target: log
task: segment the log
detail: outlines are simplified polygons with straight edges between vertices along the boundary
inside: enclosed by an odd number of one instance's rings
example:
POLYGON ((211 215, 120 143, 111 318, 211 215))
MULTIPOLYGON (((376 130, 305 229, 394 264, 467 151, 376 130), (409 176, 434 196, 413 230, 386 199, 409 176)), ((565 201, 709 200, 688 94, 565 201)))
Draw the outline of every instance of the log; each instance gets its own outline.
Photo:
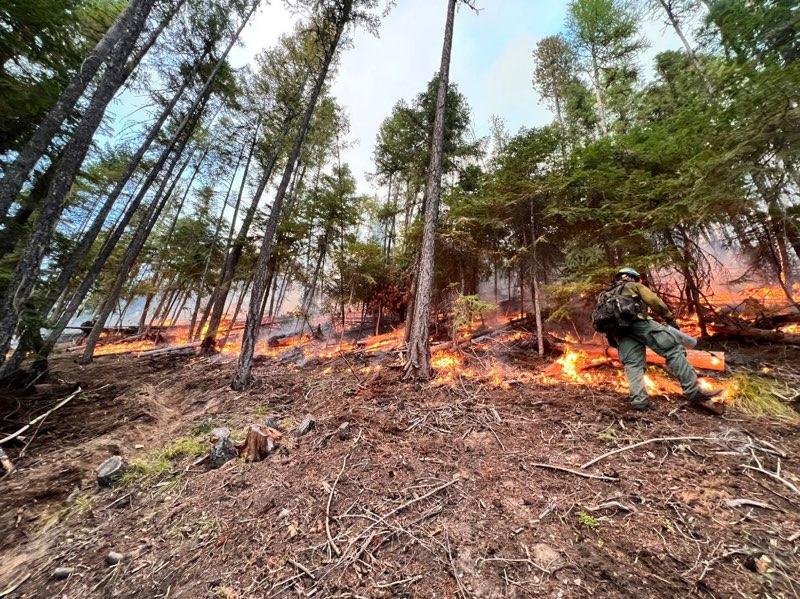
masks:
POLYGON ((97 472, 97 483, 102 488, 110 488, 120 481, 129 468, 126 462, 119 456, 112 456, 103 463, 99 468, 97 472))
POLYGON ((789 324, 800 323, 800 312, 795 312, 791 313, 760 317, 754 321, 752 327, 760 329, 774 329, 781 326, 789 324))
POLYGON ((740 327, 711 325, 714 337, 729 339, 752 341, 760 341, 792 345, 800 345, 800 334, 787 333, 779 330, 769 330, 759 329, 752 327, 740 327))
POLYGON ((257 424, 253 424, 248 427, 247 435, 244 442, 239 448, 241 456, 244 456, 245 461, 252 462, 261 461, 270 455, 275 449, 275 440, 280 439, 280 433, 274 429, 257 424), (274 437, 277 432, 277 439, 274 437))
POLYGON ((193 342, 186 345, 155 349, 138 352, 136 354, 136 358, 155 357, 166 355, 192 355, 197 353, 197 349, 200 345, 200 342, 193 342))
MULTIPOLYGON (((723 372, 725 369, 725 352, 694 350, 686 350, 687 358, 689 362, 693 367, 703 369, 723 372)), ((563 351, 568 348, 574 351, 583 353, 590 357, 605 357, 614 360, 619 361, 618 351, 614 348, 591 344, 570 344, 556 346, 563 351)), ((648 348, 646 351, 646 359, 649 364, 664 365, 666 360, 648 348)))

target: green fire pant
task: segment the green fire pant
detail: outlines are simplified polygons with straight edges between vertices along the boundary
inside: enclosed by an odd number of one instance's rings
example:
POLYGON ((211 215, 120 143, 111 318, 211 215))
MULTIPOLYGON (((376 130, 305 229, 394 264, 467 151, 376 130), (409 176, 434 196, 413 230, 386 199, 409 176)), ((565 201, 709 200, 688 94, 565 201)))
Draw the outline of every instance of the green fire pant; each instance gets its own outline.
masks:
POLYGON ((620 359, 624 367, 629 387, 631 401, 634 406, 642 406, 649 403, 643 380, 646 364, 646 346, 661 356, 665 358, 669 369, 680 382, 684 395, 691 400, 698 395, 697 375, 687 359, 685 350, 677 338, 664 327, 652 320, 641 320, 633 323, 630 329, 616 337, 620 359))

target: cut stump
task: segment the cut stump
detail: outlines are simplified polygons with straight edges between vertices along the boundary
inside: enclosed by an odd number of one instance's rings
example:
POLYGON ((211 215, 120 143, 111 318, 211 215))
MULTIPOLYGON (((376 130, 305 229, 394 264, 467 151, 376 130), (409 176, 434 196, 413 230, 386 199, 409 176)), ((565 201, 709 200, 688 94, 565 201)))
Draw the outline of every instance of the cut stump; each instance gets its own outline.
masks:
POLYGON ((209 465, 213 468, 219 468, 226 463, 239 455, 239 452, 233 443, 230 438, 230 430, 224 427, 219 427, 212 430, 210 440, 213 445, 208 460, 209 465))
POLYGON ((97 474, 97 479, 98 485, 102 488, 110 488, 120 481, 129 468, 126 462, 119 456, 112 456, 103 463, 99 468, 97 474))
POLYGON ((275 441, 280 439, 281 435, 279 431, 257 424, 253 424, 248 427, 246 439, 239 449, 241 454, 246 461, 251 462, 261 461, 274 451, 275 447, 275 441))

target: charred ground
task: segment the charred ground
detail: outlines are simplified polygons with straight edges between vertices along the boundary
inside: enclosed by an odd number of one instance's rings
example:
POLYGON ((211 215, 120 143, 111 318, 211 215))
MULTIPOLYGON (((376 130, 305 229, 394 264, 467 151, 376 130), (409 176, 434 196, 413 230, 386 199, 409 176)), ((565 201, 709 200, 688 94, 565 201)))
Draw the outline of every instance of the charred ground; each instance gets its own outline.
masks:
MULTIPOLYGON (((800 444, 797 425, 730 412, 720 419, 695 411, 675 397, 659 399, 655 413, 630 413, 625 398, 613 390, 527 380, 497 387, 486 377, 457 377, 452 383, 416 385, 404 382, 391 354, 349 353, 296 365, 273 357, 257 363, 255 384, 243 394, 228 388, 235 364, 232 358, 104 356, 82 369, 63 356, 29 394, 6 394, 2 406, 7 428, 47 409, 80 385, 84 393, 46 420, 36 434, 8 450, 18 469, 2 481, 0 592, 13 597, 259 597, 299 595, 383 597, 665 596, 796 596, 800 523, 797 460, 800 444), (276 418, 284 434, 274 455, 257 464, 233 460, 216 471, 195 463, 212 426, 226 426, 236 433, 268 417, 276 418), (139 462, 139 470, 116 489, 99 491, 93 477, 98 464, 114 453, 139 462), (610 456, 583 470, 580 464, 633 443, 663 437, 703 438, 651 443, 610 456), (300 438, 291 432, 308 413, 316 419, 315 429, 300 438), (124 555, 116 566, 106 563, 110 550, 124 555), (759 467, 780 474, 783 482, 752 469, 759 467), (67 568, 68 579, 54 579, 55 568, 67 568), (343 422, 349 422, 352 436, 337 433, 343 422), (535 464, 553 464, 575 472, 548 469, 535 464)), ((503 357, 519 371, 536 372, 550 364, 512 346, 503 357)), ((799 357, 792 348, 768 355, 742 349, 740 360, 790 365, 799 357)))

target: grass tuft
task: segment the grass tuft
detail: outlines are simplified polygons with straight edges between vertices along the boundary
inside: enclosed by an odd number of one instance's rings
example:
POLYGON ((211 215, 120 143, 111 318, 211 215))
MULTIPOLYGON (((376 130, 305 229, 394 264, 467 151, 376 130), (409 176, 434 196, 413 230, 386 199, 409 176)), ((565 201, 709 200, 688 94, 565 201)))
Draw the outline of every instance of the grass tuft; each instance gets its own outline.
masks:
POLYGON ((793 408, 778 397, 775 393, 779 387, 778 383, 773 380, 747 373, 738 373, 729 378, 726 397, 730 404, 740 411, 758 417, 769 417, 788 422, 800 423, 800 415, 793 408))
POLYGON ((121 485, 125 486, 138 481, 146 481, 161 477, 172 470, 174 460, 190 457, 197 457, 204 454, 208 450, 208 445, 201 436, 181 437, 159 450, 151 453, 143 457, 132 460, 130 464, 131 468, 122 476, 121 485))

